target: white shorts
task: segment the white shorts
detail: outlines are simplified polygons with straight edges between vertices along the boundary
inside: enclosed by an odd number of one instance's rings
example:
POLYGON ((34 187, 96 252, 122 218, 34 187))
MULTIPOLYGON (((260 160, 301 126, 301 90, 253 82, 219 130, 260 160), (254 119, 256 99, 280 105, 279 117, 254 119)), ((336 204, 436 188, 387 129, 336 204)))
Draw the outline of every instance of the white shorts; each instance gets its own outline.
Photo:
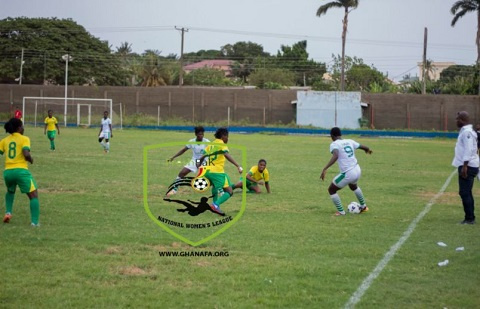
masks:
POLYGON ((104 132, 102 131, 99 136, 99 138, 102 138, 109 139, 111 135, 111 132, 104 132))
POLYGON ((336 187, 341 188, 342 188, 350 184, 356 184, 360 178, 361 176, 361 170, 359 165, 357 164, 354 168, 344 173, 339 174, 334 178, 332 182, 336 187))
POLYGON ((191 172, 196 173, 198 169, 196 166, 196 162, 193 160, 191 160, 188 164, 184 166, 186 168, 190 170, 191 172))

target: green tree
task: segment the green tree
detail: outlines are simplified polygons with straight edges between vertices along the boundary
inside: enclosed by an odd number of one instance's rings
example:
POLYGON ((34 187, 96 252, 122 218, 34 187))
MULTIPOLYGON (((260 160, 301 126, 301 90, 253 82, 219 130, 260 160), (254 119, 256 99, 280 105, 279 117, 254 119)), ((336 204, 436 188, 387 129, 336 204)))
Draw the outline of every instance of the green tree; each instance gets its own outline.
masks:
POLYGON ((442 83, 447 83, 451 81, 456 77, 462 77, 466 78, 470 77, 474 77, 477 73, 474 65, 452 65, 445 69, 440 73, 440 77, 439 81, 442 83))
POLYGON ((295 75, 293 72, 283 69, 275 68, 273 69, 258 69, 250 75, 250 84, 262 89, 275 89, 282 88, 286 86, 291 86, 295 85, 295 75))
MULTIPOLYGON (((476 36, 477 56, 476 64, 477 66, 477 71, 480 71, 480 0, 459 0, 453 4, 451 8, 451 12, 454 16, 451 22, 451 26, 454 27, 458 20, 464 16, 468 13, 473 12, 477 15, 477 32, 476 36)), ((477 94, 480 94, 480 78, 479 81, 477 94)))
POLYGON ((316 81, 321 80, 323 75, 326 71, 326 67, 325 64, 316 62, 308 59, 309 55, 307 51, 307 41, 304 40, 296 43, 291 46, 281 45, 281 48, 278 52, 276 57, 279 68, 285 69, 295 73, 296 77, 296 84, 305 86, 308 85, 313 85, 316 81))
POLYGON ((225 57, 224 56, 220 50, 216 50, 212 49, 210 50, 200 50, 196 52, 184 53, 184 55, 183 55, 185 63, 193 63, 204 60, 218 59, 222 59, 225 57))
POLYGON ((365 64, 355 64, 348 70, 347 75, 346 85, 347 90, 354 91, 368 91, 370 86, 374 83, 381 87, 382 89, 387 86, 386 83, 386 77, 380 72, 373 67, 371 67, 365 64))
POLYGON ((121 68, 125 75, 124 81, 125 80, 124 86, 135 86, 138 78, 138 72, 140 71, 136 65, 138 56, 137 54, 133 53, 132 48, 132 44, 126 42, 122 42, 120 46, 116 48, 116 52, 114 54, 119 60, 121 64, 121 68))
POLYGON ((238 42, 234 44, 228 44, 221 47, 221 52, 224 58, 235 61, 232 67, 232 71, 233 75, 241 79, 245 83, 247 83, 249 75, 254 71, 255 67, 254 63, 256 58, 270 57, 270 54, 264 51, 263 46, 256 43, 250 42, 238 42))
POLYGON ((429 59, 427 59, 425 63, 425 74, 424 78, 427 80, 431 80, 431 77, 435 75, 434 74, 436 70, 436 68, 433 63, 433 60, 429 59))
POLYGON ((171 57, 166 58, 161 56, 161 52, 157 50, 146 50, 142 56, 143 66, 142 64, 141 79, 141 86, 148 87, 155 87, 160 86, 171 85, 175 82, 175 78, 179 79, 178 78, 178 66, 175 59, 171 59, 171 57))
POLYGON ((191 85, 212 86, 224 86, 228 84, 228 80, 225 76, 224 71, 218 69, 210 68, 204 67, 206 68, 200 68, 192 71, 185 76, 184 81, 184 85, 191 85))
POLYGON ((442 86, 442 93, 445 94, 469 95, 474 95, 476 92, 476 88, 475 86, 476 84, 474 79, 473 76, 467 77, 459 76, 455 76, 454 78, 447 83, 442 86))
POLYGON ((69 84, 79 84, 94 83, 98 85, 119 85, 123 83, 124 77, 119 60, 111 52, 108 42, 99 40, 87 32, 84 28, 70 19, 42 18, 33 18, 19 17, 0 20, 0 74, 5 82, 13 82, 19 76, 21 52, 24 48, 24 64, 22 69, 23 83, 40 83, 65 84, 65 63, 61 58, 63 54, 68 54, 74 59, 69 64, 69 84))
POLYGON ((342 44, 341 79, 341 91, 345 91, 345 52, 346 36, 348 28, 348 16, 350 12, 358 7, 359 0, 337 0, 328 3, 319 7, 316 14, 319 18, 320 17, 325 14, 332 8, 344 8, 344 18, 342 22, 343 23, 342 38, 342 44))
MULTIPOLYGON (((335 90, 340 90, 341 79, 342 61, 342 57, 339 55, 336 56, 332 53, 332 59, 330 67, 332 82, 330 82, 333 86, 335 90)), ((344 58, 343 65, 345 72, 347 72, 351 69, 353 65, 363 65, 364 63, 362 58, 352 57, 346 55, 344 58)))

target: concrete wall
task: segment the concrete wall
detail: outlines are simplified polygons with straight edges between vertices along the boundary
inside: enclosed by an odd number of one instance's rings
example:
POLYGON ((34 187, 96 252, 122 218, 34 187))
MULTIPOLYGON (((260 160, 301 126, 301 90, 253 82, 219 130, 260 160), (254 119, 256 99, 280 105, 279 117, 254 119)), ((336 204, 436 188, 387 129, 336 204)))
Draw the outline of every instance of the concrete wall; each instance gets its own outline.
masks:
MULTIPOLYGON (((275 124, 280 123, 284 124, 295 122, 295 106, 290 103, 296 99, 296 91, 288 90, 261 90, 237 88, 183 87, 160 87, 152 88, 130 87, 96 87, 68 86, 68 97, 89 98, 107 98, 112 99, 114 104, 121 103, 125 114, 143 113, 157 116, 159 106, 162 121, 172 118, 182 118, 189 121, 214 122, 227 119, 230 109, 230 121, 246 121, 256 124, 275 124)), ((65 97, 65 88, 61 86, 11 85, 0 85, 0 114, 10 111, 12 101, 14 106, 22 104, 22 98, 26 96, 65 97)))
MULTIPOLYGON (((248 119, 249 123, 260 125, 279 124, 285 124, 295 122, 296 118, 296 106, 290 103, 297 98, 297 90, 261 90, 237 88, 193 87, 162 87, 152 88, 130 87, 98 87, 68 86, 68 97, 95 98, 108 98, 113 99, 114 104, 122 103, 122 107, 126 114, 141 113, 157 116, 159 105, 162 121, 171 118, 182 118, 188 121, 207 122, 225 121, 228 116, 228 108, 230 108, 230 120, 240 122, 248 119)), ((450 131, 456 130, 455 118, 457 111, 464 110, 469 111, 473 123, 480 123, 480 96, 428 95, 398 94, 376 94, 362 93, 362 102, 368 103, 368 107, 363 109, 363 116, 368 122, 369 127, 379 129, 400 129, 450 131)), ((64 97, 66 89, 62 86, 16 85, 0 84, 0 113, 10 112, 11 102, 21 105, 23 96, 64 97)))
POLYGON ((378 129, 405 129, 424 130, 453 131, 457 130, 455 118, 458 111, 466 110, 470 114, 472 123, 480 123, 480 96, 440 95, 424 95, 402 94, 373 94, 363 93, 361 101, 369 104, 368 108, 364 111, 364 117, 369 120, 370 127, 378 129))

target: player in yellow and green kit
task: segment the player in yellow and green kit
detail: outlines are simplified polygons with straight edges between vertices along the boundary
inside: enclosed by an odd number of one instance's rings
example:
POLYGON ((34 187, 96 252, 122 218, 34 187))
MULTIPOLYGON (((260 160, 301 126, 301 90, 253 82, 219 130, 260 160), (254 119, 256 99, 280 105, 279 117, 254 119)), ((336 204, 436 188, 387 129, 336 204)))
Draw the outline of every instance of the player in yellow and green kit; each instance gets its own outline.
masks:
POLYGON ((57 131, 60 136, 60 132, 57 119, 53 116, 53 112, 52 110, 48 110, 48 115, 45 119, 44 124, 45 122, 44 132, 47 136, 50 141, 50 149, 55 152, 55 143, 54 141, 57 131))
POLYGON ((23 135, 24 130, 22 121, 12 117, 4 126, 6 132, 11 134, 0 141, 0 155, 5 155, 5 169, 3 174, 7 192, 5 197, 6 205, 6 213, 3 219, 3 223, 9 223, 11 219, 16 186, 18 185, 22 193, 26 193, 30 200, 31 226, 39 226, 39 216, 40 210, 38 196, 37 185, 28 168, 27 162, 33 163, 33 159, 30 154, 30 139, 23 135))
MULTIPOLYGON (((248 192, 261 193, 259 185, 264 185, 268 193, 271 193, 270 189, 269 180, 269 173, 266 167, 267 163, 265 159, 260 159, 257 165, 253 166, 246 175, 246 187, 248 192)), ((231 187, 234 189, 242 187, 242 177, 239 182, 231 187)))
POLYGON ((233 158, 229 153, 229 150, 227 146, 229 133, 227 128, 218 128, 214 136, 216 138, 213 142, 213 144, 207 146, 204 151, 204 155, 197 160, 197 167, 201 166, 203 161, 206 160, 206 165, 201 168, 197 177, 203 176, 209 180, 212 185, 213 202, 210 206, 211 210, 219 215, 223 216, 226 214, 220 209, 220 205, 227 201, 233 194, 232 185, 229 176, 224 172, 225 159, 226 159, 238 168, 239 173, 242 173, 243 169, 233 158))

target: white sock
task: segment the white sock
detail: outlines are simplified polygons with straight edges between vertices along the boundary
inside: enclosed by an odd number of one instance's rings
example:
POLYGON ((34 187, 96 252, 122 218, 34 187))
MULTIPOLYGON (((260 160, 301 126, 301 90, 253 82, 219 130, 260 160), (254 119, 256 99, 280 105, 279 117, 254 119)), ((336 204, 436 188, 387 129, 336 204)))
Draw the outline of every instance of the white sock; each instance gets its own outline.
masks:
POLYGON ((341 200, 338 194, 336 193, 332 195, 330 195, 330 197, 335 206, 339 212, 344 213, 344 211, 341 200))
POLYGON ((366 206, 365 198, 364 198, 362 190, 361 191, 360 187, 356 187, 358 188, 355 190, 354 189, 354 194, 355 194, 359 202, 362 207, 365 206, 366 206))

